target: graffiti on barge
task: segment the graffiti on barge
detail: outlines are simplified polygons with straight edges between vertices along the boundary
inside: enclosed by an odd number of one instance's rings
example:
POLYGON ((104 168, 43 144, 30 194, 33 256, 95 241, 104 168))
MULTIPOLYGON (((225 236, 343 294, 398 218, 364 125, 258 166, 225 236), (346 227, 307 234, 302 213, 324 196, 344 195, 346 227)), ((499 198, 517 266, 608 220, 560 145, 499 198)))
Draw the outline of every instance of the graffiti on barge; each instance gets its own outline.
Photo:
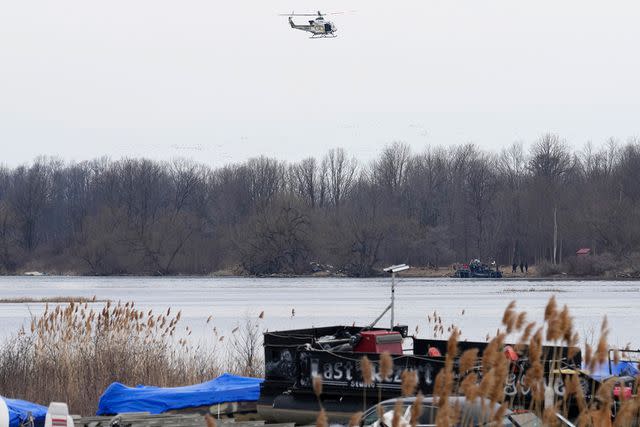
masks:
POLYGON ((359 388, 378 388, 391 390, 399 390, 402 382, 401 375, 404 370, 416 372, 420 387, 431 388, 435 377, 436 368, 430 363, 413 364, 410 358, 401 357, 402 365, 394 363, 392 374, 387 378, 383 378, 380 372, 378 363, 372 363, 372 376, 370 385, 366 385, 362 375, 361 360, 323 352, 309 351, 303 351, 299 353, 301 370, 298 382, 300 387, 311 387, 314 376, 321 376, 324 384, 338 387, 359 388))

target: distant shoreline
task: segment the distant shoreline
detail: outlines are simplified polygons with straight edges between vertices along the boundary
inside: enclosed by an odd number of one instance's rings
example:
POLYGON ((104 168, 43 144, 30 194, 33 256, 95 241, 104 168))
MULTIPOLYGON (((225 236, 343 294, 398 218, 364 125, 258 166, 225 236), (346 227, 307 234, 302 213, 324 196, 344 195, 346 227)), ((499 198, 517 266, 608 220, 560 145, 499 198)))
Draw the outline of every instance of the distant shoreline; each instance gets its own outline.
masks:
MULTIPOLYGON (((293 279, 300 278, 335 278, 368 279, 389 277, 384 273, 368 276, 354 277, 339 273, 325 272, 319 272, 299 275, 291 274, 251 275, 238 274, 229 270, 223 270, 212 273, 198 275, 192 274, 168 274, 164 275, 148 274, 91 275, 71 272, 62 273, 58 272, 21 272, 13 274, 0 274, 1 277, 86 277, 115 278, 119 277, 142 278, 258 278, 271 278, 293 279)), ((453 277, 453 270, 449 268, 442 268, 436 269, 430 268, 416 267, 398 275, 399 278, 452 279, 474 281, 511 281, 534 282, 567 281, 640 281, 640 277, 633 277, 578 275, 559 274, 544 276, 536 274, 534 268, 530 268, 531 272, 514 274, 510 271, 502 270, 503 278, 478 278, 462 279, 453 277)))

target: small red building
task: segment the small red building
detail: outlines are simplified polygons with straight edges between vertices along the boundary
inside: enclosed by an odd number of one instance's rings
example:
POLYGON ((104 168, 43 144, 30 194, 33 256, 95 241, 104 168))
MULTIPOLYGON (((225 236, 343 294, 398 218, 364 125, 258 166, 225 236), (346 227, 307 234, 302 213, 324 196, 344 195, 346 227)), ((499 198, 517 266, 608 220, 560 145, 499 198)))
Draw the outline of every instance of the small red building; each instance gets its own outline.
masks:
POLYGON ((581 248, 576 251, 576 256, 579 257, 584 257, 590 255, 591 249, 589 248, 581 248))

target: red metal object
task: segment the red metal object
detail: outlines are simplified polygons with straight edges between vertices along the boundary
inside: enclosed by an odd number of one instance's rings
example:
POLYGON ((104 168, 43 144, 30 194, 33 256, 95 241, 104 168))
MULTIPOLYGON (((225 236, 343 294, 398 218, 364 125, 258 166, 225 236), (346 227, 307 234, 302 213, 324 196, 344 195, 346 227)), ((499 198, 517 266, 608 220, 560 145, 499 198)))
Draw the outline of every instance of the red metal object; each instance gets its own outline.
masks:
POLYGON ((632 391, 631 387, 619 386, 615 386, 613 389, 613 393, 615 398, 626 400, 632 398, 632 391))
POLYGON ((442 357, 442 355, 438 348, 434 347, 430 347, 428 350, 427 355, 430 357, 442 357))
POLYGON ((361 339, 355 347, 354 352, 381 353, 386 351, 392 354, 403 354, 402 347, 402 336, 399 332, 391 331, 365 331, 361 333, 361 339))
POLYGON ((67 427, 67 419, 65 418, 53 418, 52 416, 52 426, 55 427, 67 427))
POLYGON ((508 345, 504 348, 504 353, 508 360, 512 362, 516 362, 519 358, 517 353, 512 346, 508 345))

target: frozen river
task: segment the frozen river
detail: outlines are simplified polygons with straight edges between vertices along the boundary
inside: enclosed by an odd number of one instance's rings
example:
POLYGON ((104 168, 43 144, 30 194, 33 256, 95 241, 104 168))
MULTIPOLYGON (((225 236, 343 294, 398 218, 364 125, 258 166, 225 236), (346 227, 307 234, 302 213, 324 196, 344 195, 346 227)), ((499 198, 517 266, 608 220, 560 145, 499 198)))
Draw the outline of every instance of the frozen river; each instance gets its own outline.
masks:
MULTIPOLYGON (((204 327, 210 314, 219 333, 225 334, 248 318, 258 320, 258 314, 264 310, 264 318, 259 320, 263 329, 271 330, 342 324, 367 324, 377 317, 389 303, 390 279, 311 278, 150 278, 119 277, 115 278, 71 277, 0 277, 0 298, 72 296, 95 297, 115 301, 134 301, 138 307, 158 312, 169 308, 182 311, 182 325, 192 327, 195 337, 203 337, 212 332, 204 327)), ((495 334, 506 306, 512 300, 517 300, 518 309, 527 311, 530 320, 541 320, 545 305, 551 295, 556 295, 559 304, 569 304, 577 331, 588 339, 598 332, 602 317, 607 314, 611 330, 611 344, 624 346, 629 341, 634 349, 640 347, 640 282, 626 281, 478 281, 450 279, 400 279, 396 288, 396 323, 407 324, 412 332, 418 327, 418 337, 433 337, 426 315, 436 310, 446 325, 454 323, 462 330, 463 338, 482 341, 488 333, 495 334)), ((43 312, 44 304, 36 303, 22 304, 0 303, 0 338, 16 333, 22 323, 27 325, 30 316, 43 312)), ((385 326, 389 324, 388 314, 379 323, 385 326)))

